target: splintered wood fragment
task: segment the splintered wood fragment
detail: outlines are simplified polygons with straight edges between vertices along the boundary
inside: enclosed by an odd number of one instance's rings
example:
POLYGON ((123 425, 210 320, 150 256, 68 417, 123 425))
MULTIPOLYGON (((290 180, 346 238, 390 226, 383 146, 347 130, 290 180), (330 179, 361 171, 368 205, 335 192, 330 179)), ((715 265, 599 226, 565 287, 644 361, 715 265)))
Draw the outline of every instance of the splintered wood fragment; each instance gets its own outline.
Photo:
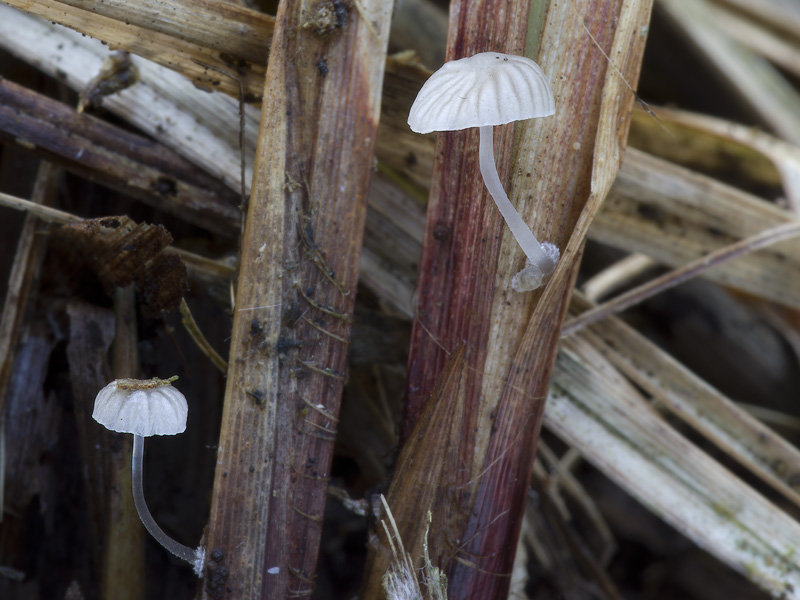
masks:
MULTIPOLYGON (((227 286, 235 275, 235 269, 230 263, 201 256, 188 251, 170 246, 165 248, 165 252, 179 256, 186 266, 187 272, 191 279, 211 288, 225 286, 225 294, 229 293, 227 286)), ((81 218, 73 214, 55 209, 0 192, 0 206, 4 206, 27 212, 39 219, 51 223, 64 225, 82 222, 81 218)), ((224 294, 222 298, 228 298, 224 294)))
POLYGON ((88 115, 79 113, 68 106, 6 80, 0 80, 0 138, 15 142, 59 163, 69 170, 129 195, 212 231, 232 235, 238 231, 241 219, 237 205, 239 200, 236 194, 171 150, 162 145, 88 115))
MULTIPOLYGON (((428 400, 424 411, 408 438, 400 454, 387 496, 388 504, 392 506, 399 538, 408 542, 406 551, 416 565, 422 556, 426 541, 424 536, 428 523, 427 514, 431 514, 432 529, 428 537, 428 552, 433 566, 442 567, 457 550, 453 545, 459 533, 456 523, 467 515, 453 516, 451 501, 467 493, 464 463, 472 449, 463 443, 465 434, 474 426, 471 422, 474 416, 467 413, 461 395, 462 383, 469 373, 464 346, 460 346, 449 358, 434 392, 428 400)), ((365 572, 367 577, 361 592, 361 598, 380 598, 384 577, 394 559, 393 549, 384 536, 376 532, 369 539, 369 557, 365 572)))
POLYGON ((448 350, 465 341, 469 371, 459 391, 475 424, 462 442, 473 451, 464 453, 469 484, 451 512, 466 515, 453 556, 446 566, 451 598, 506 598, 544 404, 558 341, 558 334, 588 227, 617 174, 624 149, 634 96, 630 86, 637 81, 651 7, 651 2, 613 1, 551 2, 531 4, 522 0, 508 3, 500 13, 489 2, 453 2, 450 7, 449 60, 491 49, 530 56, 539 62, 553 87, 558 112, 552 117, 497 128, 494 140, 501 180, 506 181, 509 197, 540 239, 554 242, 564 253, 558 269, 543 292, 522 295, 510 290, 510 278, 524 266, 524 257, 493 206, 478 173, 477 131, 447 132, 438 136, 418 292, 418 318, 414 327, 409 365, 408 435, 443 368, 448 350))
MULTIPOLYGON (((40 267, 47 245, 47 238, 36 235, 39 224, 38 220, 33 214, 28 214, 21 229, 8 282, 8 287, 0 318, 0 426, 2 423, 3 407, 12 373, 12 367, 25 322, 29 316, 27 308, 31 302, 31 295, 38 280, 40 267)), ((39 169, 31 203, 34 207, 45 206, 52 203, 62 173, 50 163, 43 163, 39 169)))
POLYGON ((208 559, 201 595, 202 599, 279 598, 311 596, 345 366, 355 292, 369 178, 372 169, 391 6, 390 0, 361 1, 362 12, 346 9, 343 23, 327 31, 324 19, 303 2, 280 3, 266 81, 255 173, 242 245, 226 392, 208 535, 208 559), (380 34, 376 38, 364 18, 380 34))
MULTIPOLYGON (((12 398, 10 388, 15 361, 17 357, 26 323, 30 318, 29 306, 33 305, 31 296, 35 290, 47 245, 47 237, 37 236, 38 219, 30 214, 25 217, 17 243, 0 317, 0 506, 6 506, 7 456, 14 456, 13 450, 7 451, 6 445, 11 441, 6 429, 6 416, 12 411, 6 406, 7 398, 12 398)), ((61 178, 61 171, 47 162, 40 164, 33 193, 33 205, 38 206, 52 203, 57 188, 61 178)), ((22 399, 28 414, 33 414, 29 399, 22 399)), ((15 429, 19 430, 19 423, 15 422, 15 429)), ((4 519, 0 513, 0 523, 4 519)), ((29 432, 25 431, 22 440, 29 432)))

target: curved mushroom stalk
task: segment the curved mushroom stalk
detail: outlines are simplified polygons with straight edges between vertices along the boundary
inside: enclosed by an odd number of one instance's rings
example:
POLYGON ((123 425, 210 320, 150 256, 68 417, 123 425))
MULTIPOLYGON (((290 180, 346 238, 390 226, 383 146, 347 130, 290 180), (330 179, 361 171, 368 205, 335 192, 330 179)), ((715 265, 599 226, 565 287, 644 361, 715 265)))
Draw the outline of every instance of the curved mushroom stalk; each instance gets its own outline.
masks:
POLYGON ((132 488, 134 503, 142 523, 149 533, 169 552, 192 565, 196 575, 201 578, 205 555, 205 549, 201 547, 194 549, 179 543, 167 535, 159 526, 154 519, 148 508, 144 497, 143 484, 143 453, 144 437, 134 434, 134 439, 132 461, 132 488))
POLYGON ((561 253, 556 246, 548 242, 540 243, 510 201, 504 190, 496 169, 493 150, 493 126, 481 126, 479 153, 480 170, 487 188, 502 216, 527 258, 526 267, 512 278, 512 289, 519 292, 536 290, 554 270, 561 253))

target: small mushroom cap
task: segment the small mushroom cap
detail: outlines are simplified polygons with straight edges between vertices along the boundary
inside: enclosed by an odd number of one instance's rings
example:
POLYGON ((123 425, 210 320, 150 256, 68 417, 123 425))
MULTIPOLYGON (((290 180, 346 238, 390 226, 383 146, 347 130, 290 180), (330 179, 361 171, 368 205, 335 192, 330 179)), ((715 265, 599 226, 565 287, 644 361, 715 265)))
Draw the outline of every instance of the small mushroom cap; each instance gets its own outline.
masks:
POLYGON ((92 416, 100 424, 113 431, 143 436, 162 435, 173 435, 185 431, 188 412, 187 402, 183 394, 171 385, 168 381, 159 379, 147 380, 119 379, 108 384, 97 395, 92 416))
POLYGON ((514 121, 546 116, 553 114, 555 110, 552 90, 541 68, 532 60, 525 57, 488 52, 446 63, 425 82, 410 110, 408 122, 411 129, 418 133, 457 130, 473 127, 501 125, 514 121))

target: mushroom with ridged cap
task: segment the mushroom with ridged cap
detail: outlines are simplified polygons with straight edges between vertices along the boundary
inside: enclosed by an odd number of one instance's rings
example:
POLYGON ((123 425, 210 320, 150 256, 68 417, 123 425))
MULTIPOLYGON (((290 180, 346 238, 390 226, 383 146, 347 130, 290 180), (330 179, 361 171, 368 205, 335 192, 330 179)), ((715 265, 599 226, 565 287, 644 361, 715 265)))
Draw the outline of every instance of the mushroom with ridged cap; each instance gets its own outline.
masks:
POLYGON ((165 380, 156 378, 148 380, 118 379, 101 389, 96 398, 92 416, 96 421, 112 431, 134 434, 132 465, 132 488, 135 506, 142 522, 149 533, 168 551, 191 564, 197 576, 202 576, 202 568, 206 551, 201 547, 194 549, 183 545, 169 537, 156 523, 145 502, 143 490, 143 451, 144 437, 156 435, 174 435, 185 431, 188 412, 188 406, 184 395, 170 384, 178 377, 165 380))
POLYGON ((493 126, 532 118, 552 115, 555 111, 553 93, 541 68, 532 60, 525 57, 488 52, 448 62, 431 76, 422 87, 410 110, 408 121, 410 128, 417 133, 459 130, 474 127, 480 127, 479 164, 485 184, 512 233, 527 257, 526 267, 512 279, 511 287, 517 291, 528 291, 538 288, 554 270, 560 255, 558 248, 549 242, 540 243, 509 200, 504 190, 496 169, 493 150, 493 126))

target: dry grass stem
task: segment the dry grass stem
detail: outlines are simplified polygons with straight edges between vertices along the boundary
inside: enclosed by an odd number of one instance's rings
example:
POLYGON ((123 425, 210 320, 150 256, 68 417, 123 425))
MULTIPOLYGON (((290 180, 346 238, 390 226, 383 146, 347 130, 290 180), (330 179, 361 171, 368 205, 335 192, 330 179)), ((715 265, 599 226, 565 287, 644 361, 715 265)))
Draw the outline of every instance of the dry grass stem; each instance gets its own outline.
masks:
POLYGON ((194 318, 185 299, 181 299, 180 310, 182 323, 193 340, 201 350, 209 359, 213 365, 219 369, 222 373, 226 373, 228 366, 226 362, 213 347, 204 335, 194 318))
MULTIPOLYGON (((700 174, 629 148, 624 165, 590 232, 590 238, 627 251, 645 254, 662 264, 676 268, 699 259, 721 247, 795 221, 793 214, 759 198, 700 174)), ((744 256, 735 262, 707 272, 705 276, 714 281, 789 306, 800 306, 800 280, 793 276, 800 262, 800 242, 792 240, 761 252, 744 256)))
POLYGON ((719 28, 708 0, 699 0, 689 3, 678 0, 660 0, 659 5, 686 37, 715 68, 718 74, 724 77, 740 99, 748 104, 757 115, 784 139, 796 144, 800 143, 800 117, 796 108, 800 103, 800 95, 778 71, 768 62, 748 49, 738 44, 719 28))
POLYGON ((800 569, 795 549, 800 541, 800 525, 762 497, 675 431, 650 407, 590 340, 581 334, 565 341, 555 370, 554 387, 548 400, 545 424, 596 466, 664 519, 700 545, 777 596, 797 598, 800 569))
POLYGON ((264 91, 264 104, 254 168, 255 175, 242 242, 226 393, 208 536, 210 555, 202 598, 214 599, 228 590, 236 597, 285 598, 311 596, 342 390, 346 371, 346 355, 354 304, 367 192, 376 135, 391 6, 382 0, 361 3, 370 26, 359 11, 350 11, 336 35, 326 36, 315 25, 304 27, 309 18, 301 3, 280 4, 264 91))
POLYGON ((167 8, 163 2, 149 1, 134 4, 123 0, 98 3, 75 0, 68 2, 49 0, 33 3, 16 0, 9 0, 5 3, 52 22, 60 24, 108 43, 110 48, 125 50, 178 72, 208 91, 219 90, 238 98, 240 81, 251 98, 260 97, 268 49, 270 21, 265 15, 246 9, 229 6, 223 10, 224 3, 204 2, 170 2, 167 8), (220 71, 231 73, 230 77, 220 75, 220 71))
MULTIPOLYGON (((795 504, 800 505, 800 493, 797 488, 793 465, 800 463, 800 452, 791 444, 771 430, 748 415, 733 402, 634 330, 613 317, 593 326, 586 336, 615 368, 679 418, 685 421, 736 460, 795 504)), ((586 306, 586 301, 576 297, 575 305, 586 306)))
MULTIPOLYGON (((413 335, 409 368, 410 388, 406 436, 410 432, 443 368, 449 350, 466 340, 469 371, 457 393, 475 424, 462 442, 468 483, 460 504, 472 507, 456 538, 463 540, 447 569, 452 597, 475 594, 485 598, 505 597, 524 505, 521 499, 526 488, 560 323, 588 227, 611 186, 620 163, 627 129, 624 125, 634 100, 626 80, 636 81, 644 39, 642 27, 649 17, 650 3, 548 4, 525 31, 519 29, 530 20, 528 2, 511 3, 501 19, 487 21, 483 3, 452 3, 449 59, 488 49, 488 39, 503 39, 508 45, 494 49, 520 54, 525 46, 551 76, 557 101, 571 118, 518 123, 514 140, 509 127, 497 129, 495 143, 502 178, 508 177, 510 194, 524 218, 535 225, 536 235, 563 248, 562 262, 542 296, 517 294, 509 289, 509 278, 523 265, 493 206, 486 202, 484 187, 477 174, 477 137, 474 131, 439 134, 420 274, 418 316, 413 335), (596 14, 612 14, 617 28, 608 30, 596 14), (593 73, 592 84, 580 74, 593 73), (606 55, 615 57, 613 68, 606 55)), ((397 522, 410 518, 396 505, 397 522)))
MULTIPOLYGON (((239 191, 240 155, 238 148, 239 101, 221 94, 209 95, 195 88, 189 80, 157 64, 134 57, 133 61, 140 73, 139 84, 103 101, 103 106, 181 154, 187 159, 223 181, 231 190, 239 191)), ((62 80, 74 89, 82 90, 100 69, 109 51, 99 40, 86 37, 7 6, 0 4, 0 45, 17 56, 38 66, 47 73, 62 80)), ((253 154, 258 120, 257 111, 247 106, 246 138, 251 145, 247 150, 248 156, 253 154)), ((252 168, 248 168, 247 183, 252 178, 252 168)))
POLYGON ((800 222, 792 222, 773 228, 741 241, 719 249, 680 268, 653 279, 598 306, 566 321, 562 329, 562 336, 569 336, 589 325, 626 309, 697 276, 702 272, 781 241, 800 235, 800 222))
POLYGON ((595 275, 582 285, 582 291, 591 301, 596 301, 618 289, 624 287, 634 279, 653 269, 659 264, 643 254, 631 254, 595 275))

